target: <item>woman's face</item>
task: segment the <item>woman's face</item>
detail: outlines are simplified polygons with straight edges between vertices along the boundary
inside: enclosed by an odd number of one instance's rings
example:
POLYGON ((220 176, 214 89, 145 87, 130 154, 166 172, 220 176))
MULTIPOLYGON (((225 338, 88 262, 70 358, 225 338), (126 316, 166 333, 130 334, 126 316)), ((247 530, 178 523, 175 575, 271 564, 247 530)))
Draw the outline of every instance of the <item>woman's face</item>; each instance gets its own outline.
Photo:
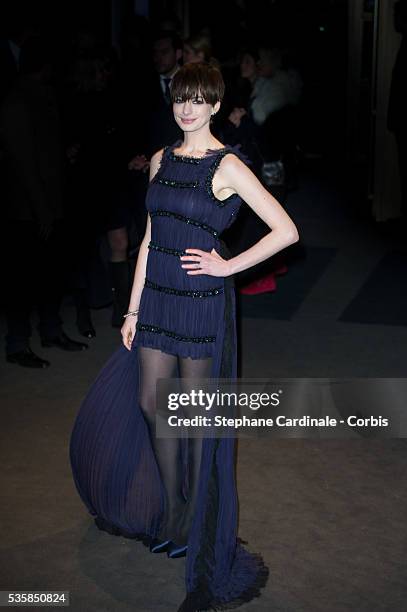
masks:
POLYGON ((210 121, 213 112, 217 112, 220 105, 219 101, 213 106, 207 103, 201 95, 199 95, 189 100, 176 99, 173 103, 173 109, 174 117, 177 123, 182 130, 188 132, 193 132, 200 129, 210 121))
POLYGON ((190 45, 186 44, 185 44, 183 48, 183 63, 195 63, 204 61, 204 53, 201 51, 195 51, 190 45))
POLYGON ((257 72, 257 68, 255 59, 251 55, 246 53, 242 57, 240 65, 240 70, 242 78, 252 79, 256 76, 257 72))

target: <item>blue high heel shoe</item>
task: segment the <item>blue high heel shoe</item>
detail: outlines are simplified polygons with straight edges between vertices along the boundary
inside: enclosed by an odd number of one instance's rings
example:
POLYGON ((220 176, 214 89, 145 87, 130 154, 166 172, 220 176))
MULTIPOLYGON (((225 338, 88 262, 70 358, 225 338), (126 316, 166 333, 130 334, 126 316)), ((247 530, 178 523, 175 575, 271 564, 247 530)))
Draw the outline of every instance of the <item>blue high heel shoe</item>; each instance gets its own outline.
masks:
POLYGON ((165 540, 163 541, 156 538, 154 538, 150 543, 150 552, 155 553, 159 553, 167 551, 169 546, 173 542, 170 540, 165 540))
POLYGON ((170 558, 177 558, 186 556, 187 551, 188 547, 187 545, 181 546, 180 546, 173 542, 170 542, 170 543, 167 549, 167 556, 170 558))

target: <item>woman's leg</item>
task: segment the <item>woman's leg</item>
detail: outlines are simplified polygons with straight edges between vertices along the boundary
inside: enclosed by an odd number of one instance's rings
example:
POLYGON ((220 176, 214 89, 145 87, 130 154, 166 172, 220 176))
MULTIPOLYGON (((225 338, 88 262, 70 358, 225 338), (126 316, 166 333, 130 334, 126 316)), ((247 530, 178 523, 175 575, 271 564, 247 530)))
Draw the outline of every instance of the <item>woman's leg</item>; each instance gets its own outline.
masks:
MULTIPOLYGON (((174 542, 180 545, 186 545, 193 518, 198 489, 203 439, 190 437, 188 441, 188 496, 183 515, 180 519, 178 526, 178 531, 174 542)), ((189 392, 191 387, 189 382, 182 383, 182 378, 210 378, 212 366, 212 358, 201 359, 179 358, 179 364, 182 392, 189 392)), ((187 407, 183 407, 184 415, 187 417, 195 415, 187 407)))
POLYGON ((177 376, 177 357, 148 347, 139 346, 140 378, 140 392, 139 403, 148 426, 152 445, 166 495, 166 509, 158 538, 163 540, 170 539, 175 539, 177 525, 183 512, 185 501, 182 491, 182 461, 180 449, 180 440, 172 438, 156 438, 155 433, 156 399, 156 384, 158 378, 171 378, 177 376))

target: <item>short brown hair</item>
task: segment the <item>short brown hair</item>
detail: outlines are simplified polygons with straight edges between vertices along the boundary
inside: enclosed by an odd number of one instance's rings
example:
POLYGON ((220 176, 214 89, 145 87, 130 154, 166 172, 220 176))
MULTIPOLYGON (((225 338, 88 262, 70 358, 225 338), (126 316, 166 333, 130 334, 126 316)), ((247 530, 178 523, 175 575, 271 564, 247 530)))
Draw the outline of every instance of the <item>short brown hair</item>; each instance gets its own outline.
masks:
POLYGON ((182 65, 173 78, 171 84, 171 95, 172 101, 179 98, 185 101, 201 95, 208 104, 215 105, 218 101, 222 101, 224 95, 225 87, 222 75, 219 69, 212 65, 206 62, 191 63, 193 62, 182 65))

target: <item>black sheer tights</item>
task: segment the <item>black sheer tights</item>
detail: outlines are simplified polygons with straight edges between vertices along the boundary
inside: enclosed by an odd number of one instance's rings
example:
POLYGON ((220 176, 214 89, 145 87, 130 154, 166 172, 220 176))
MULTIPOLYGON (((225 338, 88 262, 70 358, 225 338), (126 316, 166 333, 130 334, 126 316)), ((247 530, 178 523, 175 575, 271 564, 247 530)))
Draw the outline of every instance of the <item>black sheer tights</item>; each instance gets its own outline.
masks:
MULTIPOLYGON (((194 509, 197 493, 202 447, 202 438, 188 438, 188 497, 186 501, 182 492, 182 459, 179 439, 159 438, 155 437, 156 385, 157 379, 177 377, 181 378, 209 378, 211 374, 212 358, 200 359, 182 358, 178 356, 168 354, 152 348, 140 346, 139 351, 140 373, 140 406, 148 426, 152 445, 166 494, 166 509, 160 532, 158 536, 161 540, 170 539, 180 545, 186 544, 193 517, 194 509)), ((188 417, 188 407, 182 407, 182 416, 188 417)), ((187 384, 183 385, 181 380, 180 392, 188 391, 187 384)), ((181 417, 180 408, 176 414, 181 417)))

